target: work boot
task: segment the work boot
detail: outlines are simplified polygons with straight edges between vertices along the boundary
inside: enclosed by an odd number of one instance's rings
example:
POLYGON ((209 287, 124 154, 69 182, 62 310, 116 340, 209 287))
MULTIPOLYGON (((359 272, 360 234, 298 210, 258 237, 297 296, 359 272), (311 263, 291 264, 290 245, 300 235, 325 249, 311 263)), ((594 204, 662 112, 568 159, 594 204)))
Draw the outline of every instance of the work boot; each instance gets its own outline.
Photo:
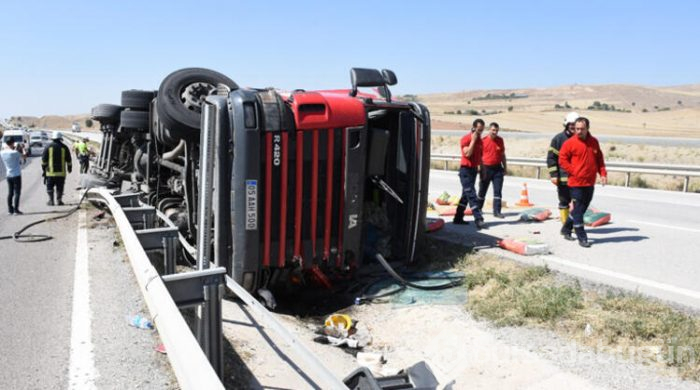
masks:
POLYGON ((57 205, 62 206, 64 205, 64 203, 61 198, 58 198, 57 201, 57 205))
POLYGON ((580 246, 586 248, 590 248, 591 244, 588 240, 587 235, 583 227, 576 227, 575 230, 578 241, 580 246))
POLYGON ((483 219, 477 219, 475 222, 477 230, 487 229, 488 228, 485 223, 483 219))
POLYGON ((497 218, 502 219, 506 217, 501 213, 501 199, 494 199, 493 203, 494 205, 493 216, 497 218))
POLYGON ((567 218, 560 231, 560 233, 564 238, 565 239, 571 241, 575 240, 572 236, 573 225, 573 221, 571 218, 567 218))
POLYGON ((466 225, 469 223, 466 221, 464 221, 464 213, 466 209, 466 207, 458 204, 455 215, 453 219, 453 224, 460 225, 466 225))
POLYGON ((561 208, 559 209, 560 215, 560 219, 563 225, 564 224, 567 222, 570 212, 568 208, 561 208))
POLYGON ((54 201, 53 192, 48 192, 49 197, 49 201, 47 203, 48 206, 52 206, 54 205, 54 201))

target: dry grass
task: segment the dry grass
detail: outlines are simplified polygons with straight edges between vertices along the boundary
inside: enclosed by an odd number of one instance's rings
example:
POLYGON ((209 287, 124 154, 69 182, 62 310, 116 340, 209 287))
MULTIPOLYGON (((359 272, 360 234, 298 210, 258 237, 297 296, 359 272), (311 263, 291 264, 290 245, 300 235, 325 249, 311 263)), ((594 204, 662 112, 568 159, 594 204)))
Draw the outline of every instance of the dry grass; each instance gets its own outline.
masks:
POLYGON ((684 378, 700 381, 700 319, 680 312, 661 303, 635 294, 626 294, 610 291, 603 293, 583 287, 575 280, 558 277, 547 268, 526 266, 488 254, 480 253, 467 253, 460 245, 432 242, 427 247, 439 247, 443 249, 442 265, 454 264, 467 275, 465 284, 469 291, 468 309, 475 317, 487 320, 498 326, 524 326, 547 328, 601 352, 609 352, 647 364, 652 364, 684 378))

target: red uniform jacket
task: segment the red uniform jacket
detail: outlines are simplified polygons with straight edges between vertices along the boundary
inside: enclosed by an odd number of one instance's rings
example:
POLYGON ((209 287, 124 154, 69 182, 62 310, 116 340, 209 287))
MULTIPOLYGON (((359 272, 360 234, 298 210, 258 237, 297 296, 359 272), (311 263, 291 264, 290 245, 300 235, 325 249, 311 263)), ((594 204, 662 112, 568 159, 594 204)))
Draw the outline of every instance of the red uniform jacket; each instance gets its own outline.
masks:
POLYGON ((464 148, 469 146, 472 137, 476 133, 472 132, 461 138, 460 144, 460 149, 461 161, 460 165, 463 167, 477 168, 481 164, 482 158, 482 140, 480 139, 477 140, 475 145, 471 156, 467 158, 463 151, 464 148))
POLYGON ((602 152, 597 139, 589 134, 585 140, 582 140, 575 134, 564 143, 559 153, 559 165, 569 174, 568 187, 580 187, 595 186, 597 172, 602 176, 607 176, 602 152))
POLYGON ((488 135, 482 139, 483 147, 483 165, 499 165, 502 163, 505 150, 503 139, 499 136, 495 136, 495 140, 490 137, 488 135))

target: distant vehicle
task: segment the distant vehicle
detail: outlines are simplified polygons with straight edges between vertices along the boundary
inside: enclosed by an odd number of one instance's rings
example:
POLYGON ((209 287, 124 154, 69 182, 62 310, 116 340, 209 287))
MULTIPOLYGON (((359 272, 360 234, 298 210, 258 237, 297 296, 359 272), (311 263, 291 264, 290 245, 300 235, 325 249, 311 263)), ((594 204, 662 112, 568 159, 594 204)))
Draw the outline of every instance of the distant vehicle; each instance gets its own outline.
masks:
POLYGON ((30 134, 29 142, 29 146, 27 149, 28 154, 34 154, 33 151, 37 149, 42 149, 39 153, 43 153, 43 151, 49 141, 48 137, 38 132, 34 132, 30 134))
POLYGON ((75 122, 72 125, 72 132, 80 132, 81 130, 81 128, 79 124, 75 122))
POLYGON ((8 130, 3 133, 2 141, 3 147, 8 139, 14 139, 15 143, 18 150, 25 150, 28 156, 30 156, 31 152, 28 147, 30 143, 28 134, 22 130, 8 130))

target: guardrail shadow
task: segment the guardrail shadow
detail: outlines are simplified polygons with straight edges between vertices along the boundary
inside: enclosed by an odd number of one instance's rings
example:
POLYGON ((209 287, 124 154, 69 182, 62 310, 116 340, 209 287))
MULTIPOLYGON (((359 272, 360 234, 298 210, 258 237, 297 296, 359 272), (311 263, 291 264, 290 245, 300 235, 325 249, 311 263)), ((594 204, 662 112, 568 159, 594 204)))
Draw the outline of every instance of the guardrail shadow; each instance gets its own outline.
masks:
MULTIPOLYGON (((225 378, 224 383, 227 389, 239 388, 256 389, 269 389, 272 387, 263 386, 254 376, 246 364, 235 351, 229 341, 224 336, 225 373, 227 370, 226 377, 233 373, 237 378, 240 371, 246 380, 248 380, 247 384, 239 380, 235 380, 234 387, 230 387, 225 378), (233 356, 233 361, 226 357, 233 356)), ((235 302, 250 322, 246 324, 239 321, 235 321, 224 319, 224 322, 232 323, 238 326, 242 325, 255 327, 258 332, 278 356, 281 359, 287 364, 313 389, 321 389, 321 387, 298 366, 285 352, 280 349, 270 336, 266 328, 259 323, 257 321, 243 303, 239 300, 235 298, 235 302)))

